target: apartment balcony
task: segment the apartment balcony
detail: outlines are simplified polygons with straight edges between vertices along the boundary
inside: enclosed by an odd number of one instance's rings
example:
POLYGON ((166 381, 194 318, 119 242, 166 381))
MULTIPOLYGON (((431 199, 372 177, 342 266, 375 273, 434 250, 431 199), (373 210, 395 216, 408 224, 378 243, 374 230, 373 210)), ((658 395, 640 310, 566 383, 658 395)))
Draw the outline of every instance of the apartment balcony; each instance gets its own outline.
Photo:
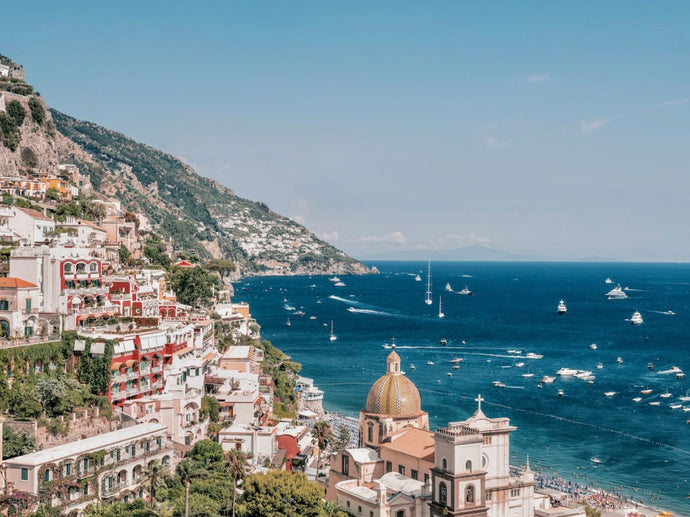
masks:
POLYGON ((132 293, 116 294, 111 293, 109 298, 113 301, 127 301, 132 299, 132 293))
POLYGON ((62 290, 63 294, 72 295, 107 295, 109 291, 109 288, 105 286, 101 286, 97 287, 81 287, 69 288, 62 290))
POLYGON ((112 497, 116 495, 121 491, 127 488, 132 486, 132 484, 125 482, 114 483, 112 486, 103 485, 101 492, 103 498, 107 498, 112 497))
POLYGON ((108 313, 119 313, 119 306, 115 305, 106 305, 102 306, 85 307, 76 309, 74 313, 81 315, 99 314, 108 313))

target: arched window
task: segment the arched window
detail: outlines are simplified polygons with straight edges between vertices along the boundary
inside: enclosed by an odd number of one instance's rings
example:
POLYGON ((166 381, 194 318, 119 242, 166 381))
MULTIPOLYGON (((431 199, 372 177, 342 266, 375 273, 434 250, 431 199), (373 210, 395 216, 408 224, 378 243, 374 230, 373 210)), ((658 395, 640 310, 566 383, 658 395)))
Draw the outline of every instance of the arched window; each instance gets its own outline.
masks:
POLYGON ((439 486, 439 499, 438 499, 440 504, 445 505, 447 504, 447 487, 445 483, 440 481, 439 486))
POLYGON ((71 274, 72 272, 72 263, 65 263, 63 267, 63 270, 64 274, 71 274))
POLYGON ((369 443, 370 442, 373 442, 373 425, 374 424, 370 423, 368 425, 368 434, 367 434, 369 443))
POLYGON ((474 503, 474 486, 472 485, 468 485, 465 491, 465 497, 466 503, 474 503))
POLYGON ((86 264, 82 262, 78 262, 80 263, 77 263, 76 268, 77 273, 84 273, 86 270, 86 264))
POLYGON ((472 462, 469 460, 467 460, 465 466, 466 471, 472 471, 472 462))
POLYGON ((485 468, 488 462, 487 456, 486 455, 482 455, 482 468, 485 468))
POLYGON ((98 268, 98 266, 96 262, 93 262, 89 264, 89 270, 92 274, 93 273, 97 272, 98 268))
POLYGON ((442 470, 447 470, 447 465, 448 463, 446 458, 443 458, 442 461, 442 470))

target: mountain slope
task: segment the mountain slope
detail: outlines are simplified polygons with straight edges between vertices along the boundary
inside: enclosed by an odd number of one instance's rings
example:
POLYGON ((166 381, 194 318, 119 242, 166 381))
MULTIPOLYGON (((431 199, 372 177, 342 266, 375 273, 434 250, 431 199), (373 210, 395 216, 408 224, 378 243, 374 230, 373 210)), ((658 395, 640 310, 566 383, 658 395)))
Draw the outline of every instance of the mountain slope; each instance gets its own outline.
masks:
POLYGON ((203 256, 225 257, 234 261, 247 273, 279 274, 358 273, 370 272, 366 266, 321 240, 302 226, 271 211, 265 204, 240 198, 234 192, 215 181, 199 176, 192 168, 171 155, 135 141, 126 136, 91 123, 75 119, 51 108, 52 118, 57 130, 91 158, 87 161, 68 148, 61 148, 61 161, 74 161, 90 178, 95 190, 120 199, 127 210, 144 214, 159 234, 172 239, 177 247, 198 252, 203 256))

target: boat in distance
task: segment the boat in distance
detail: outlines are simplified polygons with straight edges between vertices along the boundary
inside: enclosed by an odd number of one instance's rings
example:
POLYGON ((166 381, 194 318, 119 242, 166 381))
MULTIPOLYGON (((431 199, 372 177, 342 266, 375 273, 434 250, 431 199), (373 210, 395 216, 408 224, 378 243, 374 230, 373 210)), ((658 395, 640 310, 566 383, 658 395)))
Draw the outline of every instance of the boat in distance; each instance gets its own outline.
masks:
POLYGON ((643 323, 643 319, 639 311, 635 311, 632 316, 631 315, 630 321, 632 325, 638 325, 643 323))
POLYGON ((564 300, 561 299, 558 304, 557 309, 557 313, 560 315, 565 315, 567 311, 567 308, 565 304, 564 300))
POLYGON ((456 294, 463 295, 471 295, 474 293, 466 286, 461 290, 456 292, 456 294))
POLYGON ((619 283, 612 289, 606 293, 607 298, 610 299, 624 299, 628 298, 627 294, 624 292, 619 283))

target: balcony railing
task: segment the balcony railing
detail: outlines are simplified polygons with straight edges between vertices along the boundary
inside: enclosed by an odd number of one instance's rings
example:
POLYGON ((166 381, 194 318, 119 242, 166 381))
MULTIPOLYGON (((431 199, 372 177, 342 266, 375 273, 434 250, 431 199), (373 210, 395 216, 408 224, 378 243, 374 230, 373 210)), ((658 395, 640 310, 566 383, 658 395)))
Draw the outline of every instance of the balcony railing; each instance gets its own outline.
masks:
POLYGON ((102 286, 97 287, 91 286, 93 287, 77 287, 64 289, 62 293, 69 295, 85 295, 89 294, 96 295, 104 295, 108 293, 109 289, 108 287, 102 286))
POLYGON ((113 305, 104 305, 106 306, 101 306, 85 307, 76 309, 74 313, 82 315, 108 313, 112 312, 117 313, 119 312, 119 306, 113 305))

